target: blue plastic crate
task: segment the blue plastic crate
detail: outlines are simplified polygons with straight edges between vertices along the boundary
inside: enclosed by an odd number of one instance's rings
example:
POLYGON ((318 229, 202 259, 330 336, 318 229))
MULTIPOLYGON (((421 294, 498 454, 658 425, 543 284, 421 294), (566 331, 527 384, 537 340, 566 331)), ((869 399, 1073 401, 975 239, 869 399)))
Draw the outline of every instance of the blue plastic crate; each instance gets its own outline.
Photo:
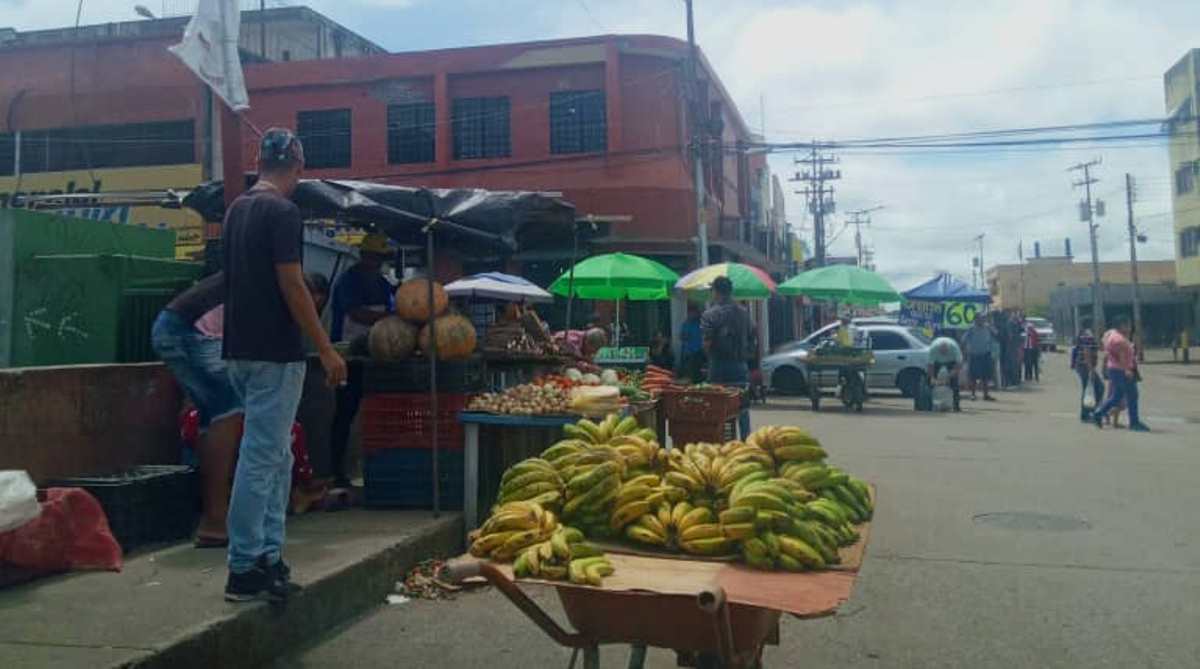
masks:
MULTIPOLYGON (((364 502, 367 507, 388 508, 432 509, 433 504, 432 475, 433 451, 428 449, 399 448, 374 451, 366 455, 364 466, 364 502)), ((463 505, 464 482, 464 452, 460 451, 439 451, 440 507, 446 510, 461 510, 463 505)))

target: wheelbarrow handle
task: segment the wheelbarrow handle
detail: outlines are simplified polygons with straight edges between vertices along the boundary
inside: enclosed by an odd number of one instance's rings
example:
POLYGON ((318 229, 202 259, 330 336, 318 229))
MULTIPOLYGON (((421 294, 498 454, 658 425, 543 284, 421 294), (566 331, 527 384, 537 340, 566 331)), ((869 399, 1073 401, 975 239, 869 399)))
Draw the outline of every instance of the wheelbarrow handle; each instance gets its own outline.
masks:
POLYGON ((452 583, 458 583, 468 578, 482 577, 497 589, 551 638, 561 645, 573 648, 592 648, 595 644, 576 633, 567 632, 520 589, 515 582, 493 564, 472 558, 463 557, 448 561, 445 567, 445 574, 452 583))
POLYGON ((717 641, 718 654, 724 667, 743 666, 739 662, 738 654, 734 641, 729 608, 725 591, 721 586, 714 584, 701 590, 697 595, 697 603, 700 609, 712 617, 713 631, 717 641))
POLYGON ((476 559, 462 557, 453 559, 447 562, 444 567, 446 578, 452 583, 457 584, 467 579, 482 576, 482 563, 476 559))

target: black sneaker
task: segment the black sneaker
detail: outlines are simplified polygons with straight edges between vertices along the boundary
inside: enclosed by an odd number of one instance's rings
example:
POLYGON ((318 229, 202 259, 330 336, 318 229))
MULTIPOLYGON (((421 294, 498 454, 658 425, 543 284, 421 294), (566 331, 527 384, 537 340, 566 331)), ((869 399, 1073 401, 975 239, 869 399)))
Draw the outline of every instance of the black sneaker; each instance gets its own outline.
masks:
POLYGON ((292 583, 290 579, 291 575, 291 568, 281 559, 272 564, 267 564, 267 558, 265 555, 260 557, 258 563, 259 567, 269 575, 275 584, 276 588, 286 594, 293 594, 303 589, 299 585, 292 583))
POLYGON ((248 572, 240 573, 230 572, 227 581, 224 597, 227 602, 247 602, 261 599, 269 601, 283 601, 287 595, 287 591, 273 574, 257 565, 248 572))

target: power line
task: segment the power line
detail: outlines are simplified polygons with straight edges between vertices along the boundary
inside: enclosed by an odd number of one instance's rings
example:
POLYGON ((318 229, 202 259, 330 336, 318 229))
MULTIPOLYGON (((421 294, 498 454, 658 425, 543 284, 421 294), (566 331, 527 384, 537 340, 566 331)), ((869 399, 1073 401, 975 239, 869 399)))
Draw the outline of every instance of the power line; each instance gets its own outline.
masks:
POLYGON ((793 193, 808 197, 808 209, 814 220, 814 254, 816 266, 822 268, 825 264, 827 243, 825 225, 825 215, 835 212, 834 190, 832 186, 826 187, 825 182, 838 180, 842 177, 840 170, 829 169, 825 166, 835 165, 839 161, 836 156, 820 154, 814 144, 807 159, 795 158, 796 165, 807 164, 808 170, 798 171, 790 181, 794 183, 803 181, 807 185, 793 193))
POLYGON ((593 13, 585 0, 577 0, 579 4, 592 22, 604 32, 607 33, 611 32, 604 24, 599 21, 593 13))

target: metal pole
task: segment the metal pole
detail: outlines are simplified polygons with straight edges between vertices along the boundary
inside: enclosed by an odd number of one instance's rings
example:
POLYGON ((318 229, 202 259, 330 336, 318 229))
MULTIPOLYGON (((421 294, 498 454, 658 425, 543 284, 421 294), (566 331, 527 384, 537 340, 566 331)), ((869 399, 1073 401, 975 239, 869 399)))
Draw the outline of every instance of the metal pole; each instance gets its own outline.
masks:
POLYGON ((1093 319, 1098 331, 1102 333, 1106 328, 1106 324, 1099 266, 1096 227, 1090 189, 1091 181, 1089 173, 1089 166, 1084 166, 1085 180, 1085 190, 1087 202, 1087 221, 1089 229, 1089 237, 1091 249, 1091 259, 1093 279, 1093 319))
POLYGON ((1134 196, 1134 182, 1131 174, 1126 173, 1127 219, 1129 239, 1132 288, 1132 303, 1135 329, 1136 333, 1135 339, 1139 358, 1144 360, 1144 337, 1140 299, 1140 289, 1136 248, 1137 238, 1137 231, 1134 222, 1133 208, 1134 196))
POLYGON ((574 282, 575 266, 577 262, 578 254, 578 245, 579 239, 578 226, 577 221, 574 225, 574 234, 573 249, 571 259, 571 265, 569 269, 568 286, 568 301, 566 313, 566 321, 564 327, 564 331, 568 331, 572 329, 572 315, 574 295, 574 282))
POLYGON ((436 320, 433 283, 434 279, 434 269, 435 251, 433 227, 437 220, 432 220, 426 229, 427 241, 427 301, 430 317, 428 324, 429 329, 430 401, 430 415, 432 440, 433 512, 435 518, 440 516, 439 448, 439 428, 437 375, 437 353, 436 320))
POLYGON ((266 40, 266 0, 260 0, 260 13, 259 17, 260 27, 260 55, 265 60, 267 59, 266 40))
POLYGON ((704 155, 702 142, 700 85, 698 69, 698 51, 695 40, 693 4, 692 0, 686 0, 687 37, 689 48, 688 71, 692 92, 692 117, 691 121, 692 131, 693 171, 699 257, 699 266, 703 267, 709 265, 709 254, 705 210, 704 169, 703 171, 704 155))

